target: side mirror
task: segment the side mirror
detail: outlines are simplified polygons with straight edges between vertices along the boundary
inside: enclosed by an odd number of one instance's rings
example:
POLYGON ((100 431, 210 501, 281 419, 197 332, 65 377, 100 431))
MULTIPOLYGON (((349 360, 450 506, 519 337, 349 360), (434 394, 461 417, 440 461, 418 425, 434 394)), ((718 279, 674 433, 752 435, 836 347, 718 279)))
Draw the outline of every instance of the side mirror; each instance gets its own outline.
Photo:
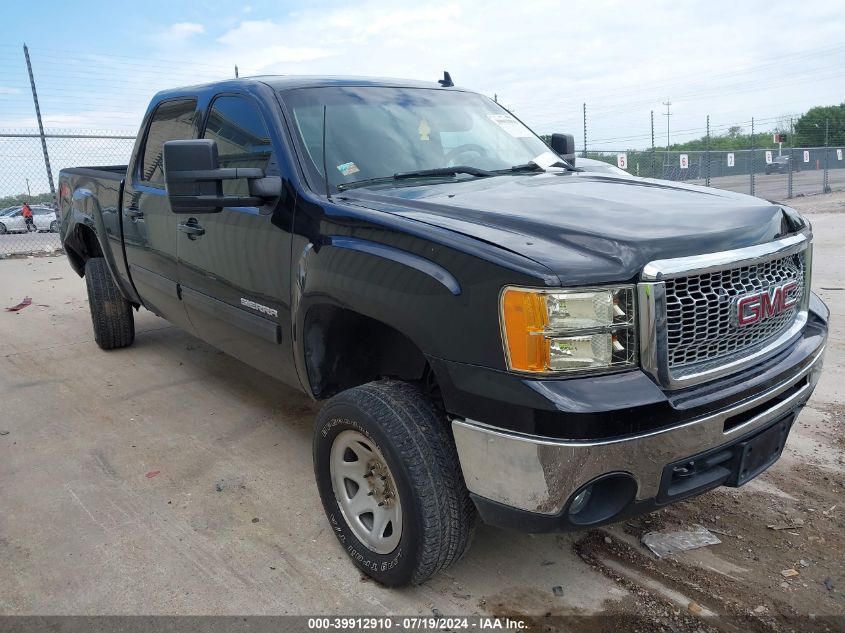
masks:
POLYGON ((220 168, 216 141, 206 139, 166 141, 163 147, 163 163, 165 184, 172 211, 176 213, 212 213, 221 211, 223 207, 258 206, 281 195, 282 185, 280 177, 267 177, 261 168, 220 168), (228 196, 223 194, 222 180, 249 179, 250 196, 228 196))
POLYGON ((570 134, 554 133, 551 138, 550 148, 568 162, 574 166, 575 162, 575 147, 574 136, 570 134))

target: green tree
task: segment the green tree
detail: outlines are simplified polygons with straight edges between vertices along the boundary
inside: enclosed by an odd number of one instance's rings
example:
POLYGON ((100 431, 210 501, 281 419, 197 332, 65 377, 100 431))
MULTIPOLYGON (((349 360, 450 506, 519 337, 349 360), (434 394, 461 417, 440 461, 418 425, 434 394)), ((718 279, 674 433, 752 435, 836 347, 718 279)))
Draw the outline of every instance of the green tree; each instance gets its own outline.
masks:
POLYGON ((0 197, 0 209, 6 208, 12 206, 22 205, 24 201, 28 202, 31 204, 49 204, 53 202, 53 196, 49 193, 42 193, 30 195, 24 193, 20 193, 22 194, 0 197))
POLYGON ((798 119, 795 124, 795 135, 794 146, 811 147, 824 145, 826 125, 828 130, 828 146, 845 146, 845 102, 838 105, 813 107, 798 119))

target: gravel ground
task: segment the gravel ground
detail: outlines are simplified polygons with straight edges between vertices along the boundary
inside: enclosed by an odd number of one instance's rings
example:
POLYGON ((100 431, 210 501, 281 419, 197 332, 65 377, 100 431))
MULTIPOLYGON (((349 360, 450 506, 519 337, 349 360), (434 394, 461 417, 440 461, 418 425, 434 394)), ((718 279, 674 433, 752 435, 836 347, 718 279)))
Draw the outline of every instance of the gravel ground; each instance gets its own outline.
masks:
POLYGON ((34 304, 17 313, 0 313, 0 462, 0 614, 489 614, 527 617, 542 630, 585 630, 650 631, 742 630, 749 631, 845 629, 845 466, 843 462, 845 359, 845 193, 795 199, 792 205, 808 215, 816 233, 814 288, 831 307, 832 325, 824 376, 794 430, 781 461, 743 489, 720 489, 645 517, 586 533, 528 536, 481 526, 474 548, 462 562, 419 588, 389 591, 363 578, 348 562, 326 525, 311 473, 310 435, 316 404, 143 311, 138 317, 138 342, 130 349, 104 354, 93 344, 84 286, 62 258, 25 258, 0 261, 0 298, 7 307, 30 295, 34 304), (687 529, 698 525, 709 527, 723 543, 657 560, 638 542, 641 534, 656 529, 687 529), (601 613, 610 620, 571 619, 601 613))

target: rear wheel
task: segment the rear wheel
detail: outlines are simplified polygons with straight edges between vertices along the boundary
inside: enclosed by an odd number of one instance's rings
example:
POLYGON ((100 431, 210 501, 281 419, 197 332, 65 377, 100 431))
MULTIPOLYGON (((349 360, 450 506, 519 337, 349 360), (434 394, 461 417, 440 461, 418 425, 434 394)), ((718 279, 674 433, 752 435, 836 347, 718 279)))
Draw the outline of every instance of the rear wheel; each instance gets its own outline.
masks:
POLYGON ((313 450, 315 474, 321 498, 333 532, 355 564, 368 575, 388 586, 419 584, 460 558, 469 547, 474 530, 476 514, 463 480, 455 447, 446 422, 420 390, 412 384, 385 379, 350 389, 328 401, 319 414, 315 430, 313 450))
POLYGON ((58 230, 58 221, 55 220, 50 223, 49 231, 54 233, 59 231, 58 230))
POLYGON ((96 343, 105 350, 127 347, 133 343, 135 332, 132 305, 122 296, 103 258, 90 258, 85 265, 85 276, 91 314, 96 343))

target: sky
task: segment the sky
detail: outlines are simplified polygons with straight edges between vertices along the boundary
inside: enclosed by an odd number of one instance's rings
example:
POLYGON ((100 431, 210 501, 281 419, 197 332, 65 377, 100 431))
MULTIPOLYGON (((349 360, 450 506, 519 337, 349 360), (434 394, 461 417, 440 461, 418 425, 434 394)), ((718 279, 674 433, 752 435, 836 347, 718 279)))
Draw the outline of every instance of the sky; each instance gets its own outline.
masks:
POLYGON ((357 2, 303 1, 299 2, 202 0, 191 2, 148 0, 142 3, 64 2, 51 1, 3 3, 0 35, 0 129, 32 128, 36 124, 21 46, 29 44, 45 126, 54 130, 88 130, 135 134, 150 97, 160 89, 231 77, 237 64, 241 74, 319 74, 384 76, 436 80, 448 69, 456 84, 497 98, 538 133, 573 132, 579 150, 584 144, 582 108, 586 102, 589 149, 632 149, 651 144, 650 114, 653 110, 658 144, 666 143, 665 101, 671 101, 672 142, 702 136, 708 113, 715 133, 736 124, 749 129, 752 115, 764 130, 813 106, 845 102, 845 11, 840 0, 790 2, 710 0, 706 2, 658 1, 439 1, 361 0, 357 2))

